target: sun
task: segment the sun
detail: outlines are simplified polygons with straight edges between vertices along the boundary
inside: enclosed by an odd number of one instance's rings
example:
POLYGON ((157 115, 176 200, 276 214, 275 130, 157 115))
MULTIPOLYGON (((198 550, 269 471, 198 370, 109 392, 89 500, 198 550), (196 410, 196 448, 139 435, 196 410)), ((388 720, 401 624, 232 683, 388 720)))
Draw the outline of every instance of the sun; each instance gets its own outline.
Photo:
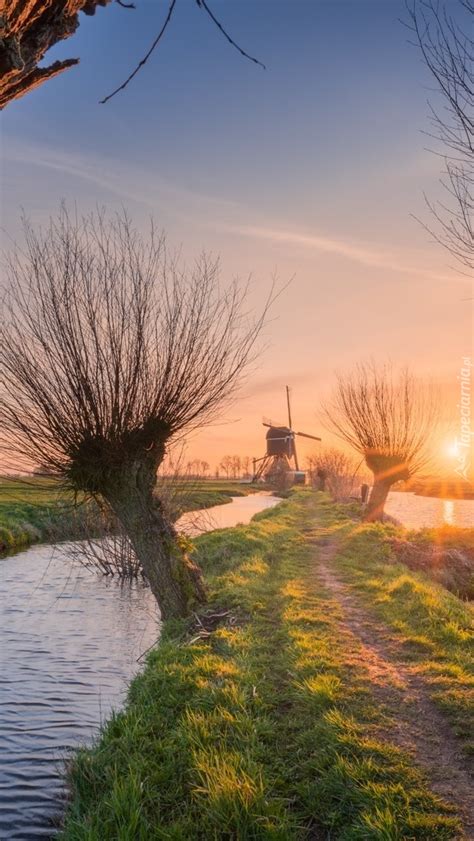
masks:
POLYGON ((456 458, 459 454, 459 447, 458 443, 456 439, 452 440, 447 443, 444 448, 446 455, 452 458, 456 458))

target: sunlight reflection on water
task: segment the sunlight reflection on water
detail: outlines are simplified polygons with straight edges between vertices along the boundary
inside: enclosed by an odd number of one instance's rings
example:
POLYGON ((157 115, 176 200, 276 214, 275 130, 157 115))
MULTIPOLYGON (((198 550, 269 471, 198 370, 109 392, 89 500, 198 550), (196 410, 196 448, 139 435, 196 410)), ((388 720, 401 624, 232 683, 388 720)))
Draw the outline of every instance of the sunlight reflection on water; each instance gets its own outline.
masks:
POLYGON ((385 508, 386 513, 397 519, 405 526, 409 528, 435 527, 445 525, 474 528, 474 500, 456 499, 446 499, 418 496, 414 494, 394 491, 389 494, 385 508))
POLYGON ((455 525, 454 504, 453 500, 443 500, 443 518, 445 523, 449 525, 455 525))

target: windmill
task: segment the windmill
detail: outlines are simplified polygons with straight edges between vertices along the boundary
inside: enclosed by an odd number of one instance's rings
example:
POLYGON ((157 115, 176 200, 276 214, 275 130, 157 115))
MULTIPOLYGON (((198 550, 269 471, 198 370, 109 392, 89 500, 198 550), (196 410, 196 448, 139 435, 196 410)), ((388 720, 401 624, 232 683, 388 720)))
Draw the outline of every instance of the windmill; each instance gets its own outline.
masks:
POLYGON ((321 438, 310 434, 293 430, 292 425, 290 390, 286 385, 286 392, 288 416, 288 425, 276 424, 269 420, 263 419, 263 426, 268 428, 266 435, 266 454, 259 459, 253 459, 254 472, 253 481, 257 481, 264 476, 270 479, 281 471, 294 472, 294 482, 298 484, 304 484, 305 478, 304 471, 300 471, 296 447, 296 436, 321 441, 321 438))

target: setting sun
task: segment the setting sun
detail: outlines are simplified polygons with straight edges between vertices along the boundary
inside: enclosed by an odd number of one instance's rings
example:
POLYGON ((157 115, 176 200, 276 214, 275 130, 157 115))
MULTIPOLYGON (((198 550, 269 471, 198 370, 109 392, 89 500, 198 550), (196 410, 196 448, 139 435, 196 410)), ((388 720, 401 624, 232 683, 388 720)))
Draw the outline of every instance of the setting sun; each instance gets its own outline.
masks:
POLYGON ((459 447, 458 443, 456 439, 447 442, 444 447, 444 454, 453 459, 457 458, 459 454, 459 447))

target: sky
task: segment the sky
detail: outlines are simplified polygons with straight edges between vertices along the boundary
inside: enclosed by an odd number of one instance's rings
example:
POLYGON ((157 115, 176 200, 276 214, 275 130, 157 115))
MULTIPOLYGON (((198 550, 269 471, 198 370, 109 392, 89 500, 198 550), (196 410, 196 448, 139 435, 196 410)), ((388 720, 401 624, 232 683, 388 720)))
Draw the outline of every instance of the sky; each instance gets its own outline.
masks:
MULTIPOLYGON (((99 205, 115 210, 125 207, 143 231, 151 214, 189 263, 204 249, 220 256, 223 281, 250 277, 250 305, 259 310, 275 275, 286 288, 273 308, 262 338, 262 352, 236 401, 212 427, 193 435, 188 442, 189 458, 200 457, 215 465, 227 452, 259 457, 264 451, 263 415, 277 421, 285 418, 285 384, 291 386, 295 427, 333 441, 321 424, 320 407, 333 387, 335 371, 346 371, 361 359, 391 360, 395 367, 408 364, 418 377, 434 379, 444 392, 446 410, 457 426, 461 358, 472 357, 471 310, 472 285, 414 217, 429 221, 423 195, 439 196, 440 159, 430 151, 427 99, 434 99, 431 80, 403 23, 404 0, 213 0, 212 8, 238 44, 265 64, 265 70, 239 55, 192 0, 177 1, 175 15, 159 48, 126 90, 102 106, 98 101, 123 81, 146 51, 164 19, 167 3, 137 0, 135 11, 113 4, 81 19, 76 35, 49 51, 47 61, 78 55, 81 64, 7 107, 1 116, 2 224, 5 248, 19 236, 20 208, 37 224, 56 212, 62 199, 87 212, 99 205)), ((303 458, 315 448, 310 442, 300 448, 303 458)))

